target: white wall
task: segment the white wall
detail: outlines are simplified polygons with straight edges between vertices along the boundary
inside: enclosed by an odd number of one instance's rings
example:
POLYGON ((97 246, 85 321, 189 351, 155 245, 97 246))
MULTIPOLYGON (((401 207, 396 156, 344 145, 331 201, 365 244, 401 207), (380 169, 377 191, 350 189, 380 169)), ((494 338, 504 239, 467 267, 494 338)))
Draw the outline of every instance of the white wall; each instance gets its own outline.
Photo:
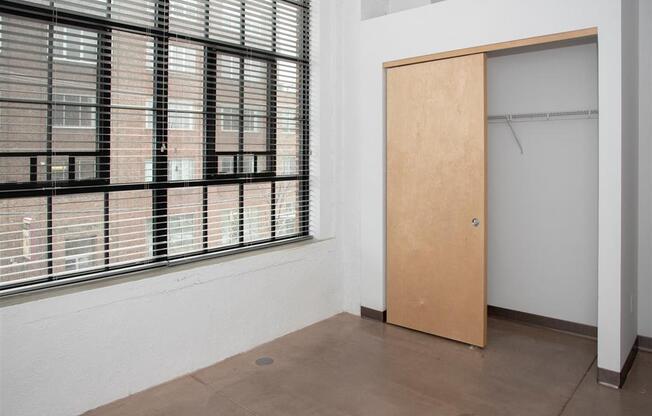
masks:
POLYGON ((367 167, 363 158, 363 144, 356 131, 357 114, 351 112, 351 108, 358 108, 363 97, 358 95, 357 87, 359 83, 358 72, 351 69, 360 66, 360 5, 358 1, 342 0, 331 0, 337 13, 334 17, 338 23, 339 36, 338 41, 338 58, 337 69, 340 82, 336 91, 338 106, 337 119, 339 123, 338 145, 336 167, 338 174, 337 182, 338 186, 337 229, 336 233, 338 241, 337 271, 343 283, 344 308, 348 313, 360 314, 361 297, 364 292, 361 287, 361 237, 362 222, 366 214, 361 212, 362 173, 367 167))
POLYGON ((367 19, 382 16, 390 13, 394 13, 413 8, 428 5, 442 0, 362 0, 361 4, 362 8, 362 19, 367 19))
POLYGON ((389 13, 394 13, 413 8, 424 6, 430 4, 432 0, 389 0, 389 13))
MULTIPOLYGON (((597 252, 598 248, 598 153, 598 119, 583 119, 541 122, 512 123, 524 148, 521 154, 507 123, 489 124, 488 136, 488 303, 495 306, 597 326, 598 298, 597 252)), ((488 112, 492 115, 598 109, 597 44, 585 44, 551 49, 499 55, 488 59, 488 112)))
MULTIPOLYGON (((358 18, 345 26, 343 36, 358 52, 349 54, 342 65, 346 69, 346 86, 343 113, 343 141, 351 146, 347 158, 363 168, 352 168, 351 182, 359 175, 360 184, 347 183, 349 190, 343 194, 341 203, 354 215, 340 218, 338 229, 356 229, 345 236, 338 234, 338 238, 353 238, 341 245, 349 245, 351 258, 359 257, 360 301, 365 306, 380 310, 385 309, 384 224, 384 88, 382 64, 386 61, 484 44, 598 26, 599 36, 599 74, 600 108, 598 161, 599 165, 599 249, 598 265, 599 299, 598 327, 600 332, 598 366, 618 372, 621 367, 621 186, 621 133, 621 87, 621 4, 619 0, 534 0, 526 2, 515 0, 490 0, 484 1, 464 0, 446 1, 374 19, 359 21, 360 0, 339 3, 344 13, 358 18), (359 239, 360 245, 356 246, 355 239, 359 239)), ((347 299, 356 299, 356 294, 346 293, 347 299)), ((354 290, 353 285, 345 285, 346 290, 354 290)))
POLYGON ((622 156, 622 220, 621 234, 622 232, 621 290, 621 367, 625 362, 638 334, 638 324, 637 320, 638 308, 637 304, 638 298, 637 290, 638 280, 638 189, 639 161, 638 136, 639 132, 638 117, 639 106, 638 75, 639 68, 638 57, 639 52, 638 43, 638 0, 622 0, 622 156))
POLYGON ((367 19, 382 16, 387 14, 389 9, 389 0, 362 0, 361 5, 361 19, 367 19))
POLYGON ((313 66, 312 70, 313 154, 312 206, 317 240, 169 269, 161 269, 112 281, 0 300, 0 414, 15 416, 76 414, 180 376, 341 312, 343 308, 342 281, 339 277, 336 256, 340 249, 334 237, 338 194, 334 165, 340 132, 336 117, 340 103, 333 92, 339 89, 337 68, 339 39, 336 35, 335 11, 332 1, 313 1, 313 66))
POLYGON ((652 116, 652 1, 641 1, 639 5, 639 134, 639 273, 638 290, 639 296, 638 305, 639 335, 652 337, 652 116))

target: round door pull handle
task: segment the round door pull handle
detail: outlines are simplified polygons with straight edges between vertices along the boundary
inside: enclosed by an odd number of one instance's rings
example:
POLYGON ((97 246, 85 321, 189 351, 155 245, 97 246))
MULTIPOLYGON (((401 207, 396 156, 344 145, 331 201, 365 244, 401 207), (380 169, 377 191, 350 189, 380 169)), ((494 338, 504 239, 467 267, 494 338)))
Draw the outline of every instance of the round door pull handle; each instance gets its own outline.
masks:
POLYGON ((479 227, 480 225, 480 220, 477 218, 473 218, 472 223, 473 226, 475 227, 479 227))

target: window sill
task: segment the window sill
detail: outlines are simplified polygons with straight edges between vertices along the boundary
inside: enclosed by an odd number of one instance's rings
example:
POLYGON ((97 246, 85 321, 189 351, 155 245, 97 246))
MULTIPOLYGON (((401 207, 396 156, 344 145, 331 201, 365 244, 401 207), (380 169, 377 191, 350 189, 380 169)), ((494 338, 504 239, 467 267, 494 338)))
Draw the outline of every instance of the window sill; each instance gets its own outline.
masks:
POLYGON ((5 289, 0 292, 0 300, 12 298, 16 304, 33 300, 31 296, 47 297, 61 293, 53 289, 68 289, 85 285, 94 287, 132 279, 155 277, 153 270, 159 270, 157 274, 166 273, 163 269, 176 268, 180 266, 191 267, 203 267, 227 261, 238 260, 244 257, 259 255, 277 250, 285 250, 316 243, 323 240, 315 240, 313 236, 305 236, 244 247, 217 252, 197 255, 189 257, 174 259, 153 263, 128 267, 122 269, 100 272, 38 283, 26 286, 5 289))

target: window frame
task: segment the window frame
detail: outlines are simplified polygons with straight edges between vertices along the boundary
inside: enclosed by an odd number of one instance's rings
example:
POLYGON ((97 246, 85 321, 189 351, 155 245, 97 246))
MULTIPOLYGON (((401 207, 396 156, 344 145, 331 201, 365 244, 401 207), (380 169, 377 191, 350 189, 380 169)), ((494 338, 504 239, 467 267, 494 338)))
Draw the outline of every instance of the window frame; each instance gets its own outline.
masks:
MULTIPOLYGON (((105 197, 115 192, 138 190, 152 190, 152 212, 164 213, 155 215, 151 227, 152 256, 148 260, 133 264, 113 266, 105 255, 104 265, 90 271, 53 276, 52 268, 42 279, 31 279, 26 283, 19 281, 0 282, 0 297, 40 289, 119 275, 132 271, 177 264, 181 262, 219 256, 311 238, 309 228, 309 160, 310 154, 309 117, 301 118, 298 144, 302 167, 296 175, 276 175, 276 94, 284 87, 277 83, 276 69, 279 64, 289 62, 297 67, 296 99, 306 115, 309 111, 310 39, 310 0, 274 0, 274 11, 277 3, 296 8, 302 29, 297 32, 297 55, 288 55, 277 50, 276 31, 271 35, 272 50, 257 49, 245 44, 245 8, 243 3, 240 29, 241 43, 221 42, 169 31, 170 0, 156 0, 154 27, 141 26, 104 17, 89 17, 80 12, 13 0, 0 1, 0 13, 19 18, 25 18, 49 25, 50 46, 55 43, 53 27, 66 27, 98 34, 96 53, 98 88, 96 102, 86 105, 95 109, 92 127, 82 126, 77 128, 97 129, 97 137, 104 137, 95 151, 63 152, 69 159, 69 166, 77 166, 82 158, 94 158, 96 174, 93 179, 70 178, 66 181, 52 181, 50 172, 45 182, 33 179, 20 183, 0 182, 0 198, 47 198, 50 216, 53 195, 79 195, 87 193, 104 193, 105 197), (112 47, 112 31, 124 31, 150 37, 154 40, 151 70, 155 92, 151 108, 144 113, 152 115, 153 145, 152 182, 112 184, 109 169, 100 170, 99 166, 110 166, 111 108, 111 54, 97 52, 112 47), (169 126, 171 100, 167 97, 169 73, 176 71, 171 67, 169 48, 171 40, 181 39, 204 48, 204 107, 198 113, 203 114, 204 145, 202 178, 179 183, 168 180, 168 137, 174 129, 169 126), (176 255, 169 254, 167 195, 169 190, 189 186, 206 191, 210 186, 238 186, 240 197, 238 241, 227 247, 208 248, 206 244, 206 207, 198 220, 202 222, 204 250, 176 255), (244 234, 244 190, 246 184, 269 184, 273 196, 276 182, 296 181, 299 200, 303 201, 296 214, 301 217, 299 233, 289 236, 276 236, 274 214, 272 214, 271 238, 247 243, 244 234), (239 150, 235 152, 220 152, 216 145, 218 111, 217 87, 220 83, 218 56, 235 56, 239 73, 235 81, 241 85, 238 112, 238 132, 239 150), (258 132, 256 128, 245 131, 244 83, 252 81, 245 69, 247 58, 260 62, 267 71, 261 80, 267 80, 268 100, 266 110, 259 118, 266 126, 268 151, 245 152, 244 133, 258 132), (255 164, 263 156, 267 167, 265 171, 243 172, 241 161, 244 156, 253 154, 255 164), (233 155, 233 174, 219 174, 216 161, 223 154, 233 155)), ((61 58, 66 61, 83 64, 85 51, 81 50, 81 59, 61 58)), ((98 235, 98 241, 109 241, 108 226, 104 236, 98 235)), ((52 127, 53 117, 49 111, 47 125, 52 127)), ((40 157, 52 157, 55 153, 49 150, 40 157)), ((274 212, 275 199, 272 195, 270 211, 274 212)), ((51 263, 52 241, 47 252, 51 263)), ((36 165, 37 157, 30 157, 30 164, 36 165)), ((105 218, 108 218, 108 204, 105 204, 105 218)), ((52 237, 52 229, 48 228, 48 240, 52 237)), ((76 128, 72 126, 56 126, 63 128, 76 128)), ((251 114, 255 121, 258 114, 251 114)))

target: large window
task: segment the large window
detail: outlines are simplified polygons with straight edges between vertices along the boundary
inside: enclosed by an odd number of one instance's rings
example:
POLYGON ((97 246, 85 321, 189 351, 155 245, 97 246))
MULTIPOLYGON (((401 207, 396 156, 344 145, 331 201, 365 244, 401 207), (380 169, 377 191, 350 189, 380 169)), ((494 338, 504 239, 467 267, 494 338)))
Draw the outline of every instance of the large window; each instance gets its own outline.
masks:
POLYGON ((0 295, 36 289, 242 250, 251 247, 292 241, 309 236, 309 0, 22 0, 7 0, 0 4, 0 295))

